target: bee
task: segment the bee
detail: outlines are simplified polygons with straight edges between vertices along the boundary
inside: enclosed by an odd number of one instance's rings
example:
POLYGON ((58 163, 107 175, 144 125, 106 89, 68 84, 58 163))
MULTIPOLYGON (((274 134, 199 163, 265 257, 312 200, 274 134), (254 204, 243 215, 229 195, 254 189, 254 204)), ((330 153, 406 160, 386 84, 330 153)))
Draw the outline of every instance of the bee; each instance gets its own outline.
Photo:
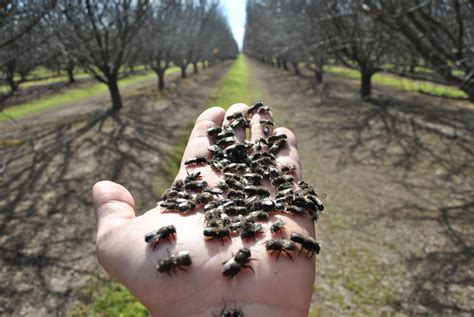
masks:
POLYGON ((239 118, 235 120, 230 123, 229 126, 234 129, 236 128, 240 125, 242 125, 244 128, 247 124, 248 120, 243 118, 239 118))
POLYGON ((267 212, 263 211, 252 211, 247 217, 247 219, 251 219, 256 220, 251 222, 255 222, 257 220, 263 221, 268 220, 269 216, 269 215, 267 212))
POLYGON ((191 173, 191 175, 186 169, 187 175, 184 181, 185 183, 185 184, 190 182, 198 180, 202 178, 201 173, 200 171, 196 171, 191 173))
POLYGON ((177 210, 178 206, 178 202, 175 200, 165 200, 167 201, 162 201, 158 202, 158 205, 163 208, 166 208, 162 211, 165 212, 169 210, 177 210))
POLYGON ((298 233, 293 232, 290 236, 290 240, 301 245, 300 254, 303 250, 307 251, 306 255, 312 258, 315 253, 319 254, 321 247, 319 243, 312 237, 310 236, 306 237, 298 233))
POLYGON ((182 180, 177 180, 173 182, 170 189, 172 190, 179 191, 183 189, 184 185, 184 181, 182 180))
POLYGON ((185 190, 192 191, 200 191, 204 189, 208 186, 208 183, 205 181, 194 181, 186 183, 185 182, 184 188, 185 190))
POLYGON ((144 238, 146 243, 153 243, 153 249, 155 249, 156 245, 163 239, 165 239, 170 242, 169 237, 175 237, 176 233, 176 229, 174 225, 168 225, 170 226, 165 226, 153 231, 146 234, 144 238))
POLYGON ((285 211, 286 211, 290 213, 299 214, 303 214, 305 213, 305 209, 302 209, 304 208, 293 205, 288 205, 287 207, 286 205, 285 211))
POLYGON ((286 173, 294 173, 296 170, 296 166, 294 165, 284 165, 280 167, 281 171, 281 172, 286 173))
POLYGON ((270 229, 271 233, 276 234, 286 228, 283 226, 286 224, 280 219, 271 225, 270 229))
POLYGON ((260 140, 255 141, 254 146, 256 152, 260 154, 263 149, 263 146, 268 146, 268 142, 263 138, 258 139, 260 140))
POLYGON ((237 190, 243 190, 244 186, 245 185, 241 182, 233 178, 227 178, 226 177, 225 182, 228 186, 228 187, 233 188, 237 190))
POLYGON ((264 106, 262 107, 258 110, 259 115, 260 114, 270 113, 271 109, 267 106, 264 106))
POLYGON ((256 103, 250 107, 249 108, 247 111, 247 114, 250 116, 255 113, 261 108, 265 106, 264 105, 262 102, 258 102, 256 103))
POLYGON ((293 260, 292 255, 291 257, 290 251, 293 251, 297 249, 297 248, 296 244, 292 241, 284 239, 279 238, 277 239, 272 239, 265 242, 265 246, 267 251, 271 251, 270 255, 277 251, 277 255, 276 260, 278 260, 279 256, 282 252, 286 253, 291 260, 293 260))
POLYGON ((211 238, 207 240, 209 241, 217 238, 221 240, 223 245, 224 243, 223 238, 227 238, 226 237, 230 240, 231 240, 230 236, 230 232, 229 228, 222 226, 218 227, 209 227, 204 229, 203 234, 205 237, 209 237, 211 238))
POLYGON ((285 140, 287 139, 287 135, 285 134, 279 134, 277 135, 273 135, 268 137, 268 143, 270 146, 272 145, 278 141, 285 140))
POLYGON ((183 213, 190 211, 196 208, 197 204, 193 199, 188 199, 190 200, 183 199, 183 201, 179 203, 177 208, 178 212, 183 213))
POLYGON ((223 308, 225 309, 222 309, 219 315, 219 317, 243 317, 244 315, 243 311, 240 309, 235 308, 231 309, 227 308, 223 308))
POLYGON ((270 127, 273 127, 274 125, 273 121, 271 120, 265 119, 261 119, 260 121, 260 125, 262 125, 262 127, 264 135, 268 135, 270 132, 270 127))
POLYGON ((230 121, 231 120, 240 119, 238 118, 243 118, 243 113, 241 112, 236 112, 234 113, 227 116, 226 115, 226 119, 230 121))
POLYGON ((162 194, 161 198, 162 200, 166 200, 178 197, 178 193, 180 193, 176 190, 169 188, 162 194))
POLYGON ((276 141, 270 148, 269 150, 272 154, 276 154, 285 147, 287 143, 285 139, 281 139, 281 140, 276 141))
POLYGON ((248 166, 244 163, 230 163, 230 164, 224 167, 223 171, 224 173, 231 172, 240 172, 240 173, 244 172, 247 167, 248 166))
POLYGON ((220 154, 221 152, 222 154, 222 149, 218 146, 215 144, 208 146, 208 150, 215 156, 220 154))
POLYGON ((247 181, 253 185, 258 186, 260 186, 263 179, 263 176, 259 174, 255 173, 247 173, 243 175, 243 176, 247 181))
POLYGON ((255 273, 253 268, 247 264, 250 260, 255 260, 250 258, 251 254, 250 250, 246 248, 240 248, 237 254, 227 261, 223 263, 222 271, 223 275, 229 277, 229 279, 233 278, 235 275, 239 273, 241 268, 249 268, 255 273))
POLYGON ((243 192, 230 189, 226 194, 226 197, 233 200, 238 199, 243 199, 245 198, 245 194, 243 192))
POLYGON ((256 201, 252 203, 251 208, 251 210, 262 210, 266 212, 273 212, 275 209, 275 203, 272 199, 268 198, 264 198, 266 199, 256 201))
MULTIPOLYGON (((175 275, 176 273, 176 267, 183 271, 188 271, 183 266, 188 266, 192 264, 192 261, 188 251, 181 251, 174 255, 171 255, 167 258, 159 260, 156 268, 159 273, 166 273, 171 276, 170 271, 172 270, 175 275)), ((168 253, 169 254, 169 250, 168 253)))
POLYGON ((257 234, 262 233, 263 233, 263 228, 261 224, 256 224, 252 222, 248 221, 246 221, 242 223, 242 230, 240 234, 241 239, 246 240, 250 238, 256 239, 257 234))
POLYGON ((207 192, 204 192, 197 194, 194 199, 195 203, 199 205, 204 205, 214 199, 214 197, 211 193, 207 192))
POLYGON ((270 196, 270 192, 264 188, 255 186, 245 186, 243 189, 246 194, 251 196, 256 195, 264 197, 268 197, 270 196))
POLYGON ((215 126, 215 127, 208 128, 207 131, 207 135, 210 136, 214 136, 221 132, 222 130, 222 128, 220 127, 215 126))
POLYGON ((195 157, 197 158, 192 158, 185 160, 184 164, 187 165, 199 165, 208 164, 208 162, 207 158, 203 157, 195 157))
POLYGON ((235 134, 234 133, 232 129, 230 129, 226 130, 228 129, 224 130, 218 134, 217 133, 217 138, 220 139, 222 139, 230 137, 234 137, 235 134))
POLYGON ((218 140, 216 143, 219 147, 224 148, 235 143, 236 143, 236 139, 232 136, 228 137, 226 137, 218 140))

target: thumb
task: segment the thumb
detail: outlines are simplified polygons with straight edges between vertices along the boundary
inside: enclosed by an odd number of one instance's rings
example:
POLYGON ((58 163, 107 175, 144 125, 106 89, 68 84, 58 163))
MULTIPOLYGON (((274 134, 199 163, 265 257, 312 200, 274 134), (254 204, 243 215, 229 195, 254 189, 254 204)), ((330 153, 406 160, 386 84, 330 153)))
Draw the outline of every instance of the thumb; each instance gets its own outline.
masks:
POLYGON ((134 199, 129 191, 121 185, 110 181, 100 181, 94 185, 92 191, 93 201, 96 213, 96 218, 98 226, 98 235, 117 225, 135 217, 134 199))

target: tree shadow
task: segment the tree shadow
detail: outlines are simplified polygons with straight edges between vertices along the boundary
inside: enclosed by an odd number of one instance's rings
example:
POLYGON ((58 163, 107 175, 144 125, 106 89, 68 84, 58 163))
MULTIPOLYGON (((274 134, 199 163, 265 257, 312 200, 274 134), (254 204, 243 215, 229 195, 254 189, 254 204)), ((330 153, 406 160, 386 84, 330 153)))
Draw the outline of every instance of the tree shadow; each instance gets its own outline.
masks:
POLYGON ((156 97, 154 93, 155 87, 143 87, 124 99, 125 103, 123 111, 115 118, 104 112, 94 112, 80 117, 74 116, 52 120, 46 125, 1 129, 5 139, 18 141, 0 147, 0 157, 4 158, 0 174, 1 187, 0 196, 0 276, 3 283, 0 292, 0 314, 27 314, 54 315, 66 313, 68 306, 76 301, 82 289, 95 281, 104 282, 107 278, 95 259, 95 222, 90 193, 93 184, 103 179, 108 179, 125 185, 132 193, 137 203, 137 212, 143 212, 155 206, 159 196, 155 192, 155 183, 160 175, 163 161, 171 147, 188 133, 187 129, 206 101, 211 88, 226 66, 222 65, 177 84, 175 89, 168 90, 166 97, 156 97))
MULTIPOLYGON (((309 96, 304 105, 294 104, 290 105, 295 118, 301 110, 305 114, 300 116, 296 132, 304 130, 298 144, 318 144, 316 156, 327 156, 336 160, 334 170, 338 172, 346 170, 362 172, 352 174, 353 178, 346 181, 356 188, 370 188, 367 197, 374 197, 378 205, 369 206, 366 211, 360 210, 356 227, 351 229, 359 231, 372 252, 395 253, 399 260, 388 266, 401 266, 406 275, 397 277, 407 283, 390 305, 409 314, 473 314, 472 295, 474 238, 472 229, 474 225, 474 134, 473 123, 474 111, 468 108, 450 107, 427 109, 429 105, 421 105, 406 99, 381 94, 376 90, 375 97, 367 100, 359 100, 357 87, 348 82, 329 77, 325 92, 322 86, 317 87, 306 78, 290 76, 286 73, 273 71, 268 77, 270 87, 278 87, 279 93, 290 96, 304 92, 309 96), (378 174, 379 180, 357 179, 365 171, 371 171, 369 178, 378 174), (382 228, 386 235, 370 242, 379 231, 370 231, 377 227, 382 228)), ((357 210, 358 201, 345 203, 354 210, 357 210)))

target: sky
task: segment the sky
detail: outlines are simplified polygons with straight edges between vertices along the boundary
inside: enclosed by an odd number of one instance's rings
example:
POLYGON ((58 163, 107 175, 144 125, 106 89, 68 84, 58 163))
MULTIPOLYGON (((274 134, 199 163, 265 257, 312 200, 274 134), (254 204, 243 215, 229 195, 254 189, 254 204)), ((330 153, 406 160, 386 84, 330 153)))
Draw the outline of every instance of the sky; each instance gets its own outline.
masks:
POLYGON ((238 44, 240 49, 242 49, 243 39, 245 31, 246 11, 246 6, 247 0, 222 0, 221 2, 224 6, 228 19, 231 28, 235 38, 238 44))

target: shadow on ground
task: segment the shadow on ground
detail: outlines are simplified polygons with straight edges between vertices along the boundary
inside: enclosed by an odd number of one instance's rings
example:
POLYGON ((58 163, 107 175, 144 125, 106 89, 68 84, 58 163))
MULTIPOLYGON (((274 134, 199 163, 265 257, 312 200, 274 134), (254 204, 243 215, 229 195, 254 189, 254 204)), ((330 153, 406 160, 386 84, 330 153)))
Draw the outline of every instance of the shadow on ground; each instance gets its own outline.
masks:
POLYGON ((355 313, 378 315, 385 309, 413 314, 474 314, 473 282, 474 220, 474 159, 473 146, 474 112, 468 103, 443 100, 442 105, 437 98, 412 96, 399 92, 385 93, 385 88, 376 88, 373 99, 362 101, 358 98, 357 83, 329 75, 325 84, 318 86, 308 78, 302 78, 262 65, 264 71, 257 71, 257 77, 267 82, 268 91, 277 122, 296 131, 305 177, 329 194, 327 215, 318 230, 326 251, 318 259, 318 274, 314 308, 322 315, 355 313), (445 125, 464 132, 468 139, 451 137, 430 126, 445 125), (394 115, 393 109, 403 113, 407 117, 394 115), (293 116, 284 115, 291 108, 293 116))
POLYGON ((145 87, 125 97, 125 107, 118 117, 105 116, 103 112, 88 113, 80 116, 51 118, 46 124, 30 126, 3 125, 0 129, 3 145, 0 149, 0 156, 4 161, 1 170, 0 213, 0 275, 2 282, 0 289, 0 315, 64 315, 69 306, 77 303, 82 289, 96 287, 108 278, 95 260, 95 221, 91 202, 90 191, 93 184, 101 179, 109 179, 123 184, 132 192, 137 203, 137 210, 144 211, 155 206, 157 199, 155 190, 157 179, 162 173, 162 164, 167 152, 188 133, 187 128, 205 104, 213 87, 227 65, 217 66, 199 75, 175 84, 162 95, 157 95, 154 87, 145 87))

